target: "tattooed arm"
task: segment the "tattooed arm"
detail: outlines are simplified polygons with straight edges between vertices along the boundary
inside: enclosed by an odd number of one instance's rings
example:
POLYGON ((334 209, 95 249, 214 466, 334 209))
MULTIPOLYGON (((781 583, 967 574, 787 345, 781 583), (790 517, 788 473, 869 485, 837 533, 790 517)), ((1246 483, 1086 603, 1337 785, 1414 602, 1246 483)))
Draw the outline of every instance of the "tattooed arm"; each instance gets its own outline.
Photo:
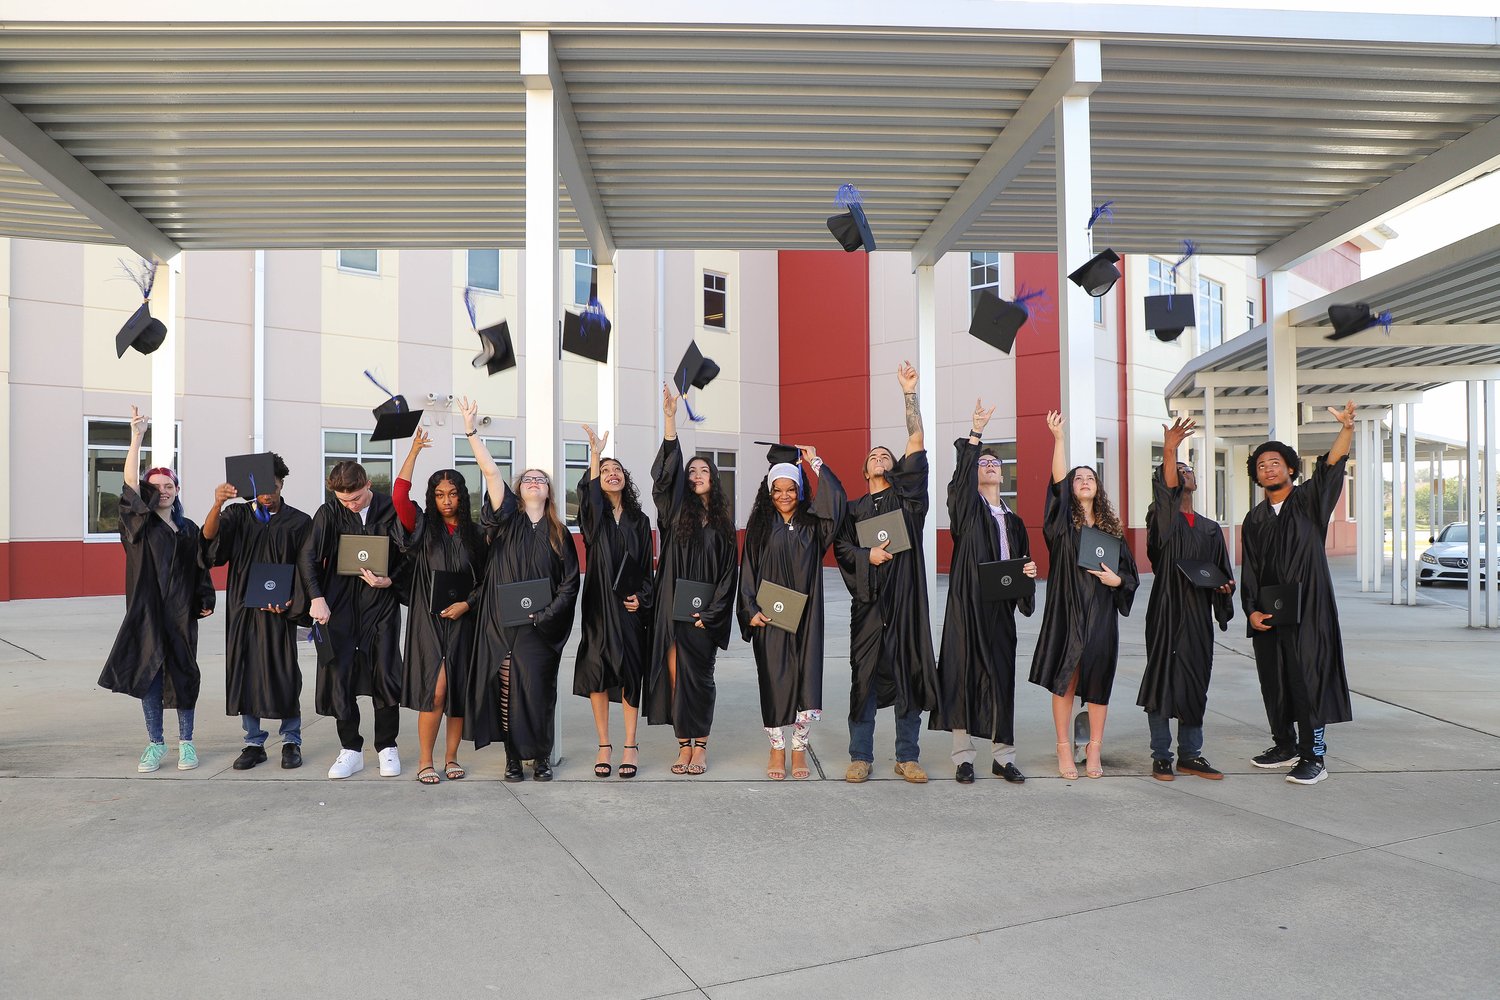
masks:
POLYGON ((896 371, 904 394, 906 428, 909 434, 905 454, 909 455, 924 450, 924 436, 916 391, 918 379, 917 371, 908 361, 903 361, 896 371))

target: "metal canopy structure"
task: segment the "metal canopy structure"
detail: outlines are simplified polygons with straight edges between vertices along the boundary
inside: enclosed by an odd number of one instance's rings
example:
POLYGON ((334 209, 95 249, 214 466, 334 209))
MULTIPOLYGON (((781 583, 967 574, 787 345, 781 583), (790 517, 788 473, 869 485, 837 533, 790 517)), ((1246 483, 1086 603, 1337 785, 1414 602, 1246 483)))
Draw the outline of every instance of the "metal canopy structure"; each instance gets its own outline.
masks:
POLYGON ((1426 196, 1500 162, 1500 70, 1495 19, 1311 14, 939 0, 925 4, 762 3, 718 23, 674 22, 680 3, 645 5, 634 17, 602 3, 507 4, 500 22, 491 3, 449 2, 430 19, 384 1, 358 5, 359 21, 336 3, 260 4, 255 24, 203 12, 209 5, 165 0, 143 22, 136 11, 93 1, 56 4, 45 21, 5 20, 0 52, 0 234, 38 238, 122 242, 166 258, 179 249, 368 246, 523 246, 526 130, 520 30, 547 29, 553 52, 552 82, 574 130, 561 145, 588 202, 585 222, 563 195, 558 228, 561 245, 632 248, 828 248, 822 221, 837 186, 851 180, 865 193, 882 249, 921 249, 926 264, 947 249, 1056 250, 1053 104, 1078 81, 1054 70, 1075 39, 1098 40, 1097 82, 1090 81, 1092 180, 1098 199, 1115 199, 1119 212, 1101 235, 1118 251, 1163 251, 1190 237, 1207 253, 1302 257, 1337 239, 1304 232, 1334 210, 1373 193, 1368 209, 1426 196))

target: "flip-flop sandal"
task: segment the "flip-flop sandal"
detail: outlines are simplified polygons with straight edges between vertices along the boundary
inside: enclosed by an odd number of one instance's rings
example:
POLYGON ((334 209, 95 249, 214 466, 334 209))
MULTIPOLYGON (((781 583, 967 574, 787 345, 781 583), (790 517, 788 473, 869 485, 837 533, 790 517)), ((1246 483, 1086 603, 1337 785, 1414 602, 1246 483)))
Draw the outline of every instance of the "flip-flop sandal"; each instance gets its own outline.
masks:
POLYGON ((465 770, 457 761, 450 761, 446 763, 443 774, 449 780, 457 780, 462 779, 467 775, 465 770))
POLYGON ((428 766, 421 769, 417 775, 417 780, 424 785, 435 785, 439 783, 441 779, 435 767, 428 766))

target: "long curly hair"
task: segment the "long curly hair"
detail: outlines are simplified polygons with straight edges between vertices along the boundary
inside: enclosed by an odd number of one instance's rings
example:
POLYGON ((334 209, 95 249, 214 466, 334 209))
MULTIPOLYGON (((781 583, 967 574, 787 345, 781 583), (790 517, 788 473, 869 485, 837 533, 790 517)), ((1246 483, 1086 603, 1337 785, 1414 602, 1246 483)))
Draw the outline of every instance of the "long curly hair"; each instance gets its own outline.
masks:
MULTIPOLYGON (((1088 466, 1079 466, 1069 471, 1068 476, 1070 483, 1078 471, 1086 469, 1096 474, 1097 489, 1093 502, 1094 528, 1123 539, 1123 527, 1102 483, 1097 481, 1097 474, 1093 468, 1088 466)), ((1081 530, 1087 523, 1081 502, 1070 488, 1072 524, 1075 530, 1081 530)))
POLYGON ((603 458, 600 462, 601 475, 604 463, 612 463, 619 467, 624 479, 624 484, 621 491, 621 504, 623 512, 628 515, 639 516, 644 516, 635 482, 627 469, 616 458, 603 458))
MULTIPOLYGON (((747 523, 746 532, 746 550, 754 547, 758 552, 765 546, 773 529, 781 520, 781 515, 774 505, 769 488, 763 477, 758 488, 747 523)), ((810 501, 804 496, 799 499, 793 515, 793 521, 804 521, 812 518, 809 513, 810 501)))
POLYGON ((471 501, 466 481, 460 472, 454 469, 445 469, 432 473, 427 484, 423 516, 426 523, 426 535, 428 539, 443 539, 446 535, 446 526, 436 504, 436 488, 446 481, 454 487, 458 496, 458 505, 456 513, 457 527, 455 533, 463 544, 470 549, 482 546, 483 540, 478 526, 473 522, 471 514, 471 501))
POLYGON ((677 545, 688 546, 695 543, 698 530, 705 525, 734 545, 735 527, 729 511, 728 501, 721 484, 718 468, 712 460, 702 456, 695 456, 684 468, 684 474, 693 462, 703 462, 710 473, 710 489, 701 507, 697 502, 699 496, 692 492, 690 487, 684 484, 687 495, 680 507, 674 533, 677 545))

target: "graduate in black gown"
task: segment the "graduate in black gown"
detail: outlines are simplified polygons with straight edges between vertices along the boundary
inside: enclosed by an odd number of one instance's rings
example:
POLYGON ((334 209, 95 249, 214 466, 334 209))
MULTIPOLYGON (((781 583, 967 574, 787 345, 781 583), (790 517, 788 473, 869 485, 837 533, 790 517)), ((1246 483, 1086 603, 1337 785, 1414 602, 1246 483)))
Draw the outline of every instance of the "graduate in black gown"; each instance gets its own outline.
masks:
POLYGON ((1191 505, 1197 482, 1192 466, 1178 462, 1178 447, 1197 427, 1192 421, 1179 418, 1164 430, 1163 462, 1152 475, 1153 500, 1147 512, 1147 552, 1155 577, 1146 612, 1147 663, 1136 703, 1147 711, 1154 775, 1159 780, 1174 780, 1170 719, 1178 719, 1177 771, 1216 780, 1223 777, 1202 755, 1204 718, 1213 657, 1213 622, 1223 631, 1232 617, 1233 569, 1218 520, 1195 512, 1191 505), (1214 566, 1229 581, 1215 588, 1197 585, 1178 566, 1185 561, 1214 566))
POLYGON ((1054 437, 1052 475, 1044 521, 1044 537, 1048 548, 1050 565, 1043 619, 1029 680, 1051 690, 1060 775, 1072 781, 1078 776, 1073 757, 1071 712, 1075 695, 1085 703, 1091 735, 1086 748, 1086 774, 1092 778, 1102 777, 1102 740, 1118 655, 1118 618, 1129 614, 1138 584, 1138 572, 1128 544, 1121 543, 1118 573, 1104 567, 1086 570, 1078 565, 1078 538, 1085 524, 1123 539, 1123 528, 1092 466, 1067 467, 1063 415, 1048 412, 1047 423, 1054 437))
POLYGON ((757 667, 763 723, 771 744, 767 775, 774 781, 787 777, 785 726, 793 725, 790 770, 794 780, 811 777, 806 758, 810 724, 821 717, 824 628, 822 561, 842 524, 847 503, 841 483, 810 447, 773 446, 768 456, 774 462, 759 491, 748 520, 739 574, 737 616, 743 638, 752 645, 757 667), (763 582, 773 583, 807 596, 802 619, 795 633, 771 625, 756 597, 763 582), (796 459, 799 453, 818 480, 815 496, 809 501, 800 468, 787 459, 796 459))
POLYGON ((1242 531, 1243 558, 1241 595, 1274 744, 1251 762, 1263 769, 1294 765, 1286 780, 1311 785, 1326 777, 1324 731, 1325 725, 1353 719, 1336 603, 1325 550, 1328 524, 1344 486, 1344 467, 1352 442, 1355 407, 1351 400, 1342 410, 1328 408, 1342 426, 1328 454, 1319 458, 1308 482, 1297 485, 1301 464, 1295 450, 1276 440, 1259 445, 1249 458, 1248 471, 1266 495, 1246 516, 1242 531), (1278 622, 1259 607, 1262 587, 1296 584, 1300 589, 1299 623, 1278 622))
POLYGON ((930 630, 923 533, 929 507, 928 486, 929 468, 917 398, 917 371, 909 362, 903 362, 896 373, 903 391, 908 438, 904 454, 898 461, 890 449, 876 445, 867 455, 863 472, 869 491, 866 496, 850 502, 844 528, 835 541, 836 558, 852 599, 850 658, 852 678, 849 718, 851 761, 844 778, 851 783, 867 782, 873 760, 874 727, 877 709, 894 705, 896 720, 896 773, 912 784, 928 781, 919 763, 921 712, 936 709, 939 693, 930 630), (856 522, 890 511, 901 511, 912 548, 892 555, 882 546, 868 548, 858 545, 856 522))
POLYGON ((150 468, 142 484, 140 476, 140 451, 148 420, 132 405, 131 442, 124 464, 122 493, 119 502, 119 531, 126 558, 125 585, 126 613, 97 683, 103 688, 141 699, 149 741, 138 763, 139 773, 158 771, 164 752, 163 709, 176 708, 179 728, 179 770, 189 770, 199 766, 193 739, 194 713, 201 682, 197 653, 198 620, 213 613, 216 593, 202 559, 199 527, 183 516, 178 479, 169 467, 150 468))
POLYGON ((609 432, 600 437, 585 423, 590 446, 590 472, 579 484, 578 522, 586 548, 587 570, 582 583, 582 634, 576 657, 573 692, 590 700, 599 744, 594 773, 599 778, 612 774, 608 708, 611 702, 623 703, 624 740, 619 777, 632 779, 638 771, 637 727, 646 659, 649 654, 653 591, 653 553, 650 522, 643 511, 633 479, 617 459, 601 457, 609 432), (622 594, 619 587, 635 586, 622 594), (622 569, 634 571, 622 577, 622 569))
POLYGON ((532 760, 534 780, 551 781, 559 666, 573 624, 580 582, 579 565, 573 539, 558 514, 550 474, 532 467, 521 472, 514 492, 504 484, 483 442, 476 435, 468 437, 487 484, 481 521, 490 545, 479 602, 476 642, 470 686, 468 730, 477 750, 498 739, 505 743, 507 782, 524 780, 523 761, 532 760), (544 580, 552 594, 546 605, 530 613, 530 624, 504 626, 499 595, 501 585, 544 580))
POLYGON ((283 501, 282 490, 289 471, 282 457, 272 453, 275 478, 267 490, 243 503, 224 504, 239 497, 235 486, 225 482, 218 487, 202 528, 207 566, 228 565, 226 649, 226 714, 240 716, 246 742, 232 768, 245 771, 268 759, 264 748, 268 735, 261 722, 266 718, 280 719, 281 767, 288 770, 302 765, 300 702, 302 675, 297 657, 297 621, 306 618, 309 600, 294 572, 290 602, 256 608, 244 606, 253 565, 260 563, 295 566, 312 525, 310 516, 283 501))
POLYGON ((652 468, 653 494, 661 543, 655 588, 655 608, 651 658, 644 685, 644 712, 649 724, 672 724, 680 750, 671 770, 674 774, 702 774, 707 770, 706 754, 715 708, 714 669, 718 650, 727 648, 733 620, 736 591, 737 546, 735 528, 714 462, 697 455, 685 465, 676 432, 676 414, 680 399, 669 386, 662 387, 666 434, 652 468), (691 625, 673 620, 673 603, 679 579, 712 586, 712 596, 691 625))
MULTIPOLYGON (((451 468, 431 473, 425 488, 425 510, 410 499, 416 455, 431 445, 431 437, 419 427, 414 433, 411 449, 394 483, 392 497, 397 514, 394 541, 404 556, 410 579, 401 705, 418 712, 418 782, 432 786, 441 780, 435 765, 435 746, 442 717, 447 716, 443 777, 455 781, 467 775, 457 758, 464 727, 467 675, 475 641, 475 614, 486 555, 485 539, 471 517, 471 498, 463 474, 451 468), (438 572, 457 574, 465 593, 455 601, 443 597, 441 606, 433 606, 433 583, 438 572)), ((468 431, 473 431, 477 405, 464 398, 458 404, 468 431)))
POLYGON ((346 778, 363 769, 363 746, 357 697, 370 696, 374 718, 374 739, 381 776, 399 776, 401 769, 397 743, 403 670, 401 651, 400 607, 404 596, 392 580, 400 571, 400 553, 392 545, 388 575, 375 575, 366 568, 359 577, 337 574, 339 539, 347 535, 392 537, 397 521, 391 497, 372 491, 365 468, 355 461, 337 462, 329 472, 324 485, 335 497, 319 507, 299 557, 299 575, 309 596, 318 664, 315 707, 319 715, 335 717, 342 750, 329 770, 329 778, 346 778))
POLYGON ((995 410, 976 401, 970 435, 955 442, 956 462, 947 500, 953 549, 938 668, 942 696, 939 709, 930 716, 929 728, 952 732, 955 779, 962 784, 974 782, 975 736, 992 741, 991 773, 1017 785, 1026 779, 1015 763, 1014 711, 1017 642, 1016 611, 1028 617, 1034 612, 1034 595, 1017 600, 986 601, 980 587, 980 564, 1003 560, 1025 560, 1021 572, 1034 579, 1037 574, 1024 521, 1003 501, 1003 466, 997 453, 982 446, 982 434, 995 410))

